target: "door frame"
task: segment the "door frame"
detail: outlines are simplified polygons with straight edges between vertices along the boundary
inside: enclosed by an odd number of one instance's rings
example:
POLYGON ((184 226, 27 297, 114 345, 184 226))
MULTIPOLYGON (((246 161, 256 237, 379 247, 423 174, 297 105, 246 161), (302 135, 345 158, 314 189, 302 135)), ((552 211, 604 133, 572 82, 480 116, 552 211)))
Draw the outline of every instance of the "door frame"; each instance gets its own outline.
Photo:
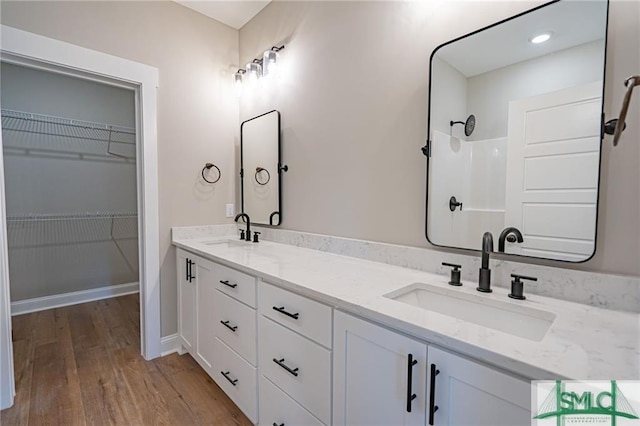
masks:
MULTIPOLYGON (((157 129, 157 93, 159 73, 157 68, 0 24, 0 57, 2 61, 65 74, 134 90, 136 94, 137 152, 136 168, 137 172, 139 270, 141 354, 147 360, 161 356, 159 219, 158 192, 157 129)), ((15 391, 11 334, 11 311, 10 307, 4 175, 2 153, 2 139, 0 134, 0 348, 0 408, 5 408, 12 405, 15 391)))

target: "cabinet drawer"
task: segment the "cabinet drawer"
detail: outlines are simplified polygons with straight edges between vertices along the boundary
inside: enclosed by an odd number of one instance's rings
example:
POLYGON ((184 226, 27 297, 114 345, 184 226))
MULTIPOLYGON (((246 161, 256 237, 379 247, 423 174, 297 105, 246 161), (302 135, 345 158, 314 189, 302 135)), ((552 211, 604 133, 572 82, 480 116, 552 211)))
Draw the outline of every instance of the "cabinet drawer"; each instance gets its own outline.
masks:
POLYGON ((216 284, 216 288, 222 292, 254 308, 256 307, 256 278, 252 276, 230 268, 221 265, 217 265, 216 284))
POLYGON ((261 376, 259 385, 260 415, 260 424, 265 426, 280 425, 286 425, 323 426, 323 424, 295 401, 271 382, 263 376, 261 376))
POLYGON ((330 405, 331 359, 331 352, 323 347, 260 315, 259 322, 260 343, 259 350, 259 360, 262 374, 270 380, 324 423, 329 424, 331 420, 330 405))
POLYGON ((215 347, 216 359, 212 371, 214 380, 245 414, 254 424, 257 420, 257 370, 243 359, 219 339, 215 338, 215 347))
POLYGON ((328 306, 271 285, 265 283, 260 285, 259 292, 260 305, 259 309, 262 314, 287 327, 315 341, 328 348, 332 346, 332 309, 328 306))
POLYGON ((256 348, 257 344, 256 337, 256 311, 249 307, 218 291, 215 291, 214 298, 214 307, 213 309, 215 318, 213 326, 214 330, 216 336, 243 357, 250 363, 255 366, 256 364, 257 353, 256 348))

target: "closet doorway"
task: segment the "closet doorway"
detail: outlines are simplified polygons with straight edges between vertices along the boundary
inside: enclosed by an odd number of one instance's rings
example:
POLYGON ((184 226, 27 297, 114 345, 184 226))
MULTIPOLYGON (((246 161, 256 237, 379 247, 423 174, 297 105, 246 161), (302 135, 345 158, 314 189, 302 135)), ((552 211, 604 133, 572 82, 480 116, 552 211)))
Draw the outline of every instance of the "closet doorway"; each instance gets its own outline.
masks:
MULTIPOLYGON (((148 360, 158 357, 164 352, 170 352, 172 341, 168 338, 166 343, 161 339, 160 320, 160 270, 157 151, 157 107, 158 69, 147 65, 6 26, 0 25, 0 61, 18 66, 47 71, 130 90, 134 93, 135 100, 136 158, 137 195, 136 206, 138 232, 140 329, 140 353, 148 360)), ((0 135, 0 408, 10 407, 14 395, 13 364, 9 294, 9 282, 7 244, 8 240, 5 201, 4 162, 1 154, 3 142, 0 135)), ((111 149, 116 154, 124 153, 111 149)))
POLYGON ((133 90, 43 70, 2 62, 0 66, 0 89, 9 264, 11 311, 16 315, 138 292, 139 286, 136 154, 136 104, 133 90))

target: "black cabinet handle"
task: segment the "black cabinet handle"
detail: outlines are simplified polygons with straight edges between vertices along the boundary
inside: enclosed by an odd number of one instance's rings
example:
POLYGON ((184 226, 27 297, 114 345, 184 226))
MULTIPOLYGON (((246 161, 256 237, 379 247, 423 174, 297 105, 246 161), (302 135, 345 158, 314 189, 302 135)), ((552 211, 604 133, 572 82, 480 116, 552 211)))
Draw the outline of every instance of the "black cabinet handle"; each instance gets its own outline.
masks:
POLYGON ((413 359, 413 355, 409 353, 408 358, 408 362, 407 385, 407 405, 406 409, 409 414, 412 410, 412 401, 418 396, 412 392, 412 374, 413 368, 417 363, 418 361, 413 359))
POLYGON ((278 425, 276 422, 273 422, 273 426, 285 426, 285 423, 282 423, 278 425))
POLYGON ((236 326, 231 326, 229 325, 229 321, 222 321, 221 319, 220 323, 222 324, 233 332, 235 332, 236 331, 238 327, 236 326))
POLYGON ((434 425, 434 414, 439 408, 435 403, 435 391, 436 377, 441 371, 437 369, 435 364, 431 364, 430 387, 430 391, 429 414, 429 425, 434 425))
POLYGON ((219 282, 231 288, 236 288, 237 286, 237 284, 236 283, 230 284, 228 280, 220 280, 219 282))
POLYGON ((194 263, 194 262, 187 258, 186 261, 186 279, 188 282, 192 282, 193 278, 195 278, 192 274, 192 267, 194 263))
POLYGON ((285 359, 283 358, 279 360, 275 358, 273 358, 273 362, 274 362, 291 374, 296 377, 298 376, 298 368, 292 369, 284 364, 285 359))
POLYGON ((187 258, 185 258, 185 280, 188 281, 189 281, 190 277, 190 260, 187 258))
POLYGON ((220 373, 234 386, 236 386, 238 379, 231 379, 229 376, 229 371, 225 372, 221 371, 220 373))
POLYGON ((285 310, 284 306, 280 307, 273 306, 273 309, 277 311, 282 314, 297 320, 298 318, 299 320, 299 313, 295 313, 293 314, 285 310))

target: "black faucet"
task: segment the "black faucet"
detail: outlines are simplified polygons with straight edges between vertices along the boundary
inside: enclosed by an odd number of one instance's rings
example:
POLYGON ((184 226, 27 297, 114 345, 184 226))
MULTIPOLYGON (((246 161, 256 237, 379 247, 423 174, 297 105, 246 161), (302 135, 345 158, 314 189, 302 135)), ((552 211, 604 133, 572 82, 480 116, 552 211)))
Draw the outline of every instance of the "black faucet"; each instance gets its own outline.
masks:
POLYGON ((245 240, 247 241, 251 241, 250 220, 249 216, 245 213, 239 213, 235 218, 235 223, 236 221, 237 223, 240 218, 244 218, 247 226, 246 229, 245 240))
POLYGON ((513 227, 506 227, 501 233, 499 237, 498 252, 505 252, 505 238, 510 242, 516 242, 521 243, 523 242, 523 238, 522 234, 517 228, 513 227))
POLYGON ((479 271, 479 286, 477 287, 477 291, 488 293, 492 292, 491 285, 491 271, 489 267, 489 262, 490 254, 493 250, 493 235, 489 232, 484 232, 482 240, 482 263, 481 267, 479 271))

